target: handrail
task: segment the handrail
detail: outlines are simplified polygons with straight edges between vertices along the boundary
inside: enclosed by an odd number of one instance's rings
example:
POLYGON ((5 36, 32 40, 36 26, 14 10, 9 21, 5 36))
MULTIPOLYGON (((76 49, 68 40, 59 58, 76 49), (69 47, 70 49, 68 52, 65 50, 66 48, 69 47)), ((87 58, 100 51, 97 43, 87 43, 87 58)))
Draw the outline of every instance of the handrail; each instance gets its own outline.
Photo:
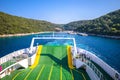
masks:
POLYGON ((0 74, 1 74, 7 70, 8 69, 14 66, 19 64, 20 61, 27 59, 26 57, 25 59, 23 59, 9 66, 0 72, 0 74))
MULTIPOLYGON (((102 73, 91 61, 92 60, 90 60, 83 55, 81 54, 79 58, 81 62, 82 61, 83 62, 91 68, 97 75, 101 80, 103 78, 103 74, 102 73)), ((105 78, 104 80, 106 80, 105 78)))
MULTIPOLYGON (((99 64, 100 67, 108 74, 114 79, 117 79, 115 78, 119 79, 120 77, 120 73, 119 73, 114 69, 102 60, 94 54, 90 52, 80 48, 79 47, 78 52, 81 54, 83 54, 88 58, 97 64, 99 64), (117 78, 116 76, 117 74, 117 78)), ((101 77, 105 79, 104 76, 104 75, 101 77)))
POLYGON ((74 38, 72 36, 64 35, 38 35, 35 37, 61 37, 66 38, 64 37, 70 38, 74 38))
POLYGON ((2 64, 10 60, 14 57, 18 56, 24 53, 26 49, 27 52, 27 49, 29 48, 25 48, 25 49, 21 49, 10 53, 0 58, 0 64, 2 64))

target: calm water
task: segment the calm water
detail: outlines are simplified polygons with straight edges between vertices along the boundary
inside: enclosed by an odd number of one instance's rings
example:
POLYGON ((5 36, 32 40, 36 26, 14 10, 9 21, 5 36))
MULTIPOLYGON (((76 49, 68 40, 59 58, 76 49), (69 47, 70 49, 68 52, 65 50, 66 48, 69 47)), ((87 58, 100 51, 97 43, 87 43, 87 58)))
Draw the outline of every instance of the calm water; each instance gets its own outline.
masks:
MULTIPOLYGON (((105 38, 93 36, 85 36, 75 35, 65 34, 61 33, 61 34, 56 33, 55 35, 64 35, 74 37, 76 40, 77 47, 79 47, 87 50, 93 53, 99 57, 111 66, 120 72, 120 62, 119 64, 120 60, 120 40, 114 39, 105 38)), ((0 38, 0 57, 5 56, 3 55, 9 54, 9 53, 20 49, 29 47, 31 42, 32 37, 34 37, 37 35, 30 35, 28 36, 16 37, 0 38)), ((66 45, 68 44, 73 45, 73 44, 71 40, 45 40, 47 41, 43 40, 39 40, 41 41, 35 41, 35 44, 33 45, 36 45, 36 43, 43 44, 53 44, 51 45, 55 44, 59 45, 63 44, 66 45)), ((48 33, 46 34, 44 33, 45 34, 43 35, 47 35, 49 34, 48 33)), ((52 33, 49 33, 50 35, 51 34, 52 36, 52 33)), ((39 34, 42 36, 43 34, 39 34)))

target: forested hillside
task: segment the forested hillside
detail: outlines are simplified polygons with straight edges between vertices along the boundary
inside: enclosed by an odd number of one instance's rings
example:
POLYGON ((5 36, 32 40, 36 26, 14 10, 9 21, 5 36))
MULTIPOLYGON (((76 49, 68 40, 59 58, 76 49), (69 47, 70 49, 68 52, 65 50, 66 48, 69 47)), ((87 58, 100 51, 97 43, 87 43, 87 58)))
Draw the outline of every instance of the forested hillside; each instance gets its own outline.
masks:
POLYGON ((0 35, 5 34, 9 34, 24 33, 36 32, 45 31, 51 31, 55 29, 55 25, 49 22, 40 20, 36 20, 24 18, 10 15, 2 12, 0 12, 0 35))
POLYGON ((91 20, 84 20, 72 22, 65 25, 64 24, 64 29, 68 30, 72 30, 80 32, 83 32, 95 34, 108 35, 120 36, 120 8, 119 10, 112 12, 98 18, 91 20))
MULTIPOLYGON (((120 36, 120 8, 119 10, 112 12, 98 18, 91 20, 84 20, 72 22, 71 22, 67 24, 61 26, 63 26, 65 30, 72 30, 80 32, 90 33, 94 34, 109 35, 120 36)), ((8 34, 25 33, 37 32, 44 31, 50 31, 55 30, 55 27, 58 26, 60 27, 61 25, 58 24, 58 25, 45 21, 39 20, 29 19, 21 17, 19 17, 11 15, 1 12, 0 13, 0 35, 4 34, 8 34)))

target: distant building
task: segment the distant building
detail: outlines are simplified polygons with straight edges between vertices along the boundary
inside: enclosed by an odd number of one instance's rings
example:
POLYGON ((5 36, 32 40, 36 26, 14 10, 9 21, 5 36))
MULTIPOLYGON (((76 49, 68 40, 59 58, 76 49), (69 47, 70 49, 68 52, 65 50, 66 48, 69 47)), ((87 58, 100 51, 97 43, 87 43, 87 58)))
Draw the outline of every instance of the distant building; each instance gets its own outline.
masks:
POLYGON ((56 33, 57 32, 61 32, 63 30, 60 28, 55 28, 56 33))

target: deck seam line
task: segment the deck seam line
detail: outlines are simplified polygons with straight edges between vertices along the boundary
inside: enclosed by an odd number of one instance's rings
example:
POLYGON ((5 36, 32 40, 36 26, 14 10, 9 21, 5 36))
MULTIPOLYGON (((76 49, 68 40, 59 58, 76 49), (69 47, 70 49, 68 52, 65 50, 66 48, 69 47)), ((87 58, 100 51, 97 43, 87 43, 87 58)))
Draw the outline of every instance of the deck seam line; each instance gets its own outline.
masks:
POLYGON ((14 79, 20 74, 26 70, 24 70, 20 72, 14 76, 12 80, 16 80, 14 79))
POLYGON ((27 75, 24 80, 25 80, 29 77, 30 73, 35 69, 31 69, 31 70, 27 75))
POLYGON ((61 64, 60 71, 60 80, 62 80, 62 66, 61 64))
POLYGON ((42 68, 39 73, 36 79, 37 80, 39 79, 41 74, 45 67, 45 65, 43 65, 42 68))
POLYGON ((74 70, 80 74, 82 74, 82 77, 85 79, 83 80, 87 80, 86 79, 83 73, 74 69, 72 70, 74 70))
POLYGON ((48 80, 50 80, 53 68, 53 64, 52 67, 51 67, 49 75, 48 80))
POLYGON ((70 71, 72 75, 72 80, 74 80, 74 78, 71 68, 70 71))

